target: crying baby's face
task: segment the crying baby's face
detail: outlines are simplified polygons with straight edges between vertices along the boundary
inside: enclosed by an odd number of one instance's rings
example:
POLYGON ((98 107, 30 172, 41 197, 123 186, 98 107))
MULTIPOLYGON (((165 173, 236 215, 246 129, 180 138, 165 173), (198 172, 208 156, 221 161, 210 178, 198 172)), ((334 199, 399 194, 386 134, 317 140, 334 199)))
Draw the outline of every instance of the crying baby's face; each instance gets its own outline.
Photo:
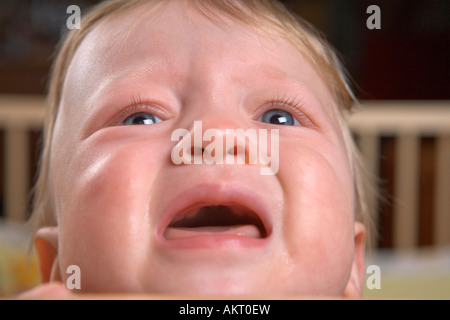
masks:
POLYGON ((355 261, 354 257, 355 237, 353 180, 335 104, 327 88, 313 67, 289 41, 241 26, 230 20, 221 25, 174 1, 160 7, 141 6, 100 24, 90 32, 78 49, 69 67, 54 133, 50 166, 51 191, 59 221, 59 262, 62 272, 70 265, 80 266, 82 292, 128 292, 139 293, 291 295, 341 295, 348 284, 355 261), (256 159, 251 157, 252 139, 247 136, 226 141, 227 132, 257 132, 256 159), (194 162, 206 152, 213 158, 220 152, 225 162, 194 162), (175 149, 185 135, 191 135, 189 148, 175 149), (266 146, 266 161, 259 157, 262 141, 266 146), (190 157, 191 161, 174 162, 174 149, 180 158, 190 157), (183 134, 174 139, 175 130, 182 130, 183 134), (216 134, 204 139, 209 129, 216 134), (265 139, 259 136, 260 132, 267 132, 265 139), (194 142, 195 133, 202 138, 194 142))

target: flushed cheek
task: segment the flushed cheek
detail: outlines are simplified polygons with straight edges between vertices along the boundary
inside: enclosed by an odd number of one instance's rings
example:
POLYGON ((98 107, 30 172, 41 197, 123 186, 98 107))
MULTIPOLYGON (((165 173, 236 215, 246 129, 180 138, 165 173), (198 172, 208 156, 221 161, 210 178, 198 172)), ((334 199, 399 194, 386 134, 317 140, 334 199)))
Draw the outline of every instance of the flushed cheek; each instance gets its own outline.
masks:
POLYGON ((280 152, 280 174, 285 189, 286 203, 282 232, 287 254, 293 263, 298 266, 298 274, 311 275, 303 280, 307 282, 315 281, 314 287, 319 290, 333 290, 338 294, 344 287, 350 273, 353 248, 353 196, 351 175, 347 170, 343 153, 338 150, 334 151, 334 158, 331 154, 334 146, 330 145, 328 151, 317 149, 320 144, 312 145, 297 143, 297 148, 290 147, 289 159, 281 156, 288 152, 280 152))
POLYGON ((59 207, 61 259, 62 266, 74 264, 79 265, 83 274, 82 281, 84 290, 103 290, 108 287, 113 291, 133 287, 133 280, 128 275, 134 274, 142 253, 147 251, 152 228, 149 218, 150 193, 157 169, 145 152, 136 152, 136 143, 123 145, 119 144, 93 145, 93 147, 81 148, 76 152, 67 168, 65 183, 61 188, 59 207), (114 285, 110 284, 113 277, 114 285), (91 287, 95 283, 98 287, 91 287))

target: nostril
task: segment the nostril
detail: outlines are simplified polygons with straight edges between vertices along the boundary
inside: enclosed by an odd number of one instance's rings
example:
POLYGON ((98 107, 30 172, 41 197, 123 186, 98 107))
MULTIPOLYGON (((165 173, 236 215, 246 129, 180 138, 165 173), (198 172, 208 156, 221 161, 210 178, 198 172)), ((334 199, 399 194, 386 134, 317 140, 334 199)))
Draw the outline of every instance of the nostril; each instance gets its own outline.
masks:
POLYGON ((236 144, 235 145, 228 149, 227 152, 229 155, 236 156, 245 156, 246 154, 245 145, 243 146, 236 144))
POLYGON ((256 155, 254 152, 250 152, 246 145, 235 144, 233 147, 228 149, 227 154, 232 156, 236 158, 238 164, 256 164, 256 155))
POLYGON ((190 152, 192 157, 193 156, 199 156, 203 154, 205 149, 203 148, 198 147, 194 146, 192 146, 190 152))
POLYGON ((227 153, 233 156, 236 156, 238 154, 238 150, 237 146, 233 146, 235 147, 230 148, 227 153))

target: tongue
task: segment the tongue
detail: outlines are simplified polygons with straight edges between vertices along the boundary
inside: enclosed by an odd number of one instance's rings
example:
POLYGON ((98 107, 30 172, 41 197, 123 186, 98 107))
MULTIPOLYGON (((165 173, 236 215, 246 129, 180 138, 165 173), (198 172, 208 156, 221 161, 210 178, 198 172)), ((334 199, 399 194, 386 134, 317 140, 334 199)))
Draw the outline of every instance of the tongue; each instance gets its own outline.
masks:
POLYGON ((168 240, 205 236, 236 236, 254 238, 261 238, 261 234, 257 226, 253 225, 233 225, 229 226, 213 226, 191 227, 187 228, 181 227, 168 227, 164 233, 164 237, 168 240))

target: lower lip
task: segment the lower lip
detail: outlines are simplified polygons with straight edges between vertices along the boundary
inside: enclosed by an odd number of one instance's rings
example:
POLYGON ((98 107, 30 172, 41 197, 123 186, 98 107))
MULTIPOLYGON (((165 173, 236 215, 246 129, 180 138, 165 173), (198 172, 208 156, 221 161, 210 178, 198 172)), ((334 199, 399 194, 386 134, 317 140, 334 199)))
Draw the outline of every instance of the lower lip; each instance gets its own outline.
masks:
POLYGON ((186 235, 178 237, 169 237, 167 238, 163 236, 158 241, 163 247, 177 249, 220 249, 247 248, 263 246, 267 243, 267 238, 257 238, 233 233, 221 232, 187 232, 186 235))

